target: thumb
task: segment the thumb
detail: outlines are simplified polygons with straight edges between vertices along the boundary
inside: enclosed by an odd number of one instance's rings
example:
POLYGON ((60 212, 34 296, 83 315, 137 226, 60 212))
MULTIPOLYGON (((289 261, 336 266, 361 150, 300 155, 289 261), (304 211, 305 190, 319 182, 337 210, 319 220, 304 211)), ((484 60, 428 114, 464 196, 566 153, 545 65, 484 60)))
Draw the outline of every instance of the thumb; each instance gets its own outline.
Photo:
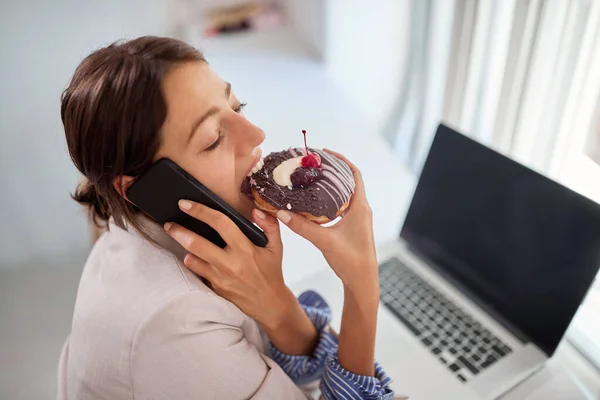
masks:
POLYGON ((277 213, 277 218, 286 225, 294 232, 312 243, 318 247, 325 233, 325 229, 319 225, 298 214, 288 212, 280 209, 277 213))
POLYGON ((277 248, 277 247, 281 248, 282 244, 279 224, 276 218, 273 217, 258 209, 254 209, 253 214, 253 219, 256 224, 263 230, 268 239, 268 243, 266 248, 271 249, 277 248))

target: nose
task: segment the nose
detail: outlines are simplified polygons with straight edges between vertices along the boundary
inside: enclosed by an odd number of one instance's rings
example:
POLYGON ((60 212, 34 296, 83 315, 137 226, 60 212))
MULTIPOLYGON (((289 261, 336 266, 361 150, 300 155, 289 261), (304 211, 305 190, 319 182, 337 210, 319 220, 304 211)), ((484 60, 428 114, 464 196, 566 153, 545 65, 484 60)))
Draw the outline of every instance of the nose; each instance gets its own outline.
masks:
POLYGON ((240 115, 235 132, 237 147, 240 155, 244 155, 248 154, 265 140, 265 134, 263 130, 249 121, 244 117, 240 115))

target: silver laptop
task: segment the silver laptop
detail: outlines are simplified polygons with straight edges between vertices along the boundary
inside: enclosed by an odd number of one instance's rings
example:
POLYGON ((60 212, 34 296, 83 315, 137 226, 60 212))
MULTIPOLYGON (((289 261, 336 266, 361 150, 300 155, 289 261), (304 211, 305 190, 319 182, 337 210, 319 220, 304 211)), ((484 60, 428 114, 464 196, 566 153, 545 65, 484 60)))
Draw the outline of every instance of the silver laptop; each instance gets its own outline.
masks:
POLYGON ((600 205, 442 125, 438 129, 419 181, 398 241, 378 249, 382 307, 379 319, 393 319, 399 334, 385 366, 393 365, 396 386, 417 399, 485 399, 496 398, 540 368, 555 351, 599 269, 600 261, 600 205))

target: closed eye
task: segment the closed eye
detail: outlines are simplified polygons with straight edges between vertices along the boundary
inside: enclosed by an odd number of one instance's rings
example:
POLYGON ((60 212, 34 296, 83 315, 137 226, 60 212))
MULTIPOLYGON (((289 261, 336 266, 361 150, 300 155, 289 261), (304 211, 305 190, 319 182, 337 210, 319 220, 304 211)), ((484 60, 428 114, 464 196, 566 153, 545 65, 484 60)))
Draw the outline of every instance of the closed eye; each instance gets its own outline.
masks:
POLYGON ((218 147, 221 142, 223 136, 219 131, 219 135, 218 137, 210 146, 205 149, 206 152, 210 152, 214 150, 218 147))
POLYGON ((247 103, 245 102, 243 103, 241 103, 233 110, 237 113, 241 113, 243 110, 247 105, 247 103))
MULTIPOLYGON (((221 132, 219 132, 219 135, 217 139, 210 146, 205 149, 206 152, 210 152, 216 149, 220 144, 222 140, 223 136, 221 132)), ((241 103, 233 110, 237 113, 241 113, 246 106, 248 104, 244 102, 245 103, 241 103)))

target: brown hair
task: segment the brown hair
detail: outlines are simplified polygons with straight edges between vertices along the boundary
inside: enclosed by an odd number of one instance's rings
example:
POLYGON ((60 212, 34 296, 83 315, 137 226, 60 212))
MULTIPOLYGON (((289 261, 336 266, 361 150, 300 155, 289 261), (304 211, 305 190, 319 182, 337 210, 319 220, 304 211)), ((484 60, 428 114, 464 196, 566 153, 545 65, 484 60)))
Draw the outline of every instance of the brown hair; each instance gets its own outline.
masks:
POLYGON ((180 63, 197 61, 206 62, 202 54, 196 49, 178 40, 167 38, 145 36, 131 41, 117 42, 94 52, 84 59, 77 68, 69 85, 62 95, 61 116, 65 131, 68 150, 75 165, 87 180, 74 191, 73 199, 89 207, 92 219, 97 226, 105 226, 109 218, 113 217, 116 224, 125 229, 127 222, 143 232, 135 217, 137 209, 120 195, 113 185, 114 179, 125 175, 137 177, 151 165, 161 143, 160 130, 168 113, 162 90, 163 79, 174 66, 180 63))

